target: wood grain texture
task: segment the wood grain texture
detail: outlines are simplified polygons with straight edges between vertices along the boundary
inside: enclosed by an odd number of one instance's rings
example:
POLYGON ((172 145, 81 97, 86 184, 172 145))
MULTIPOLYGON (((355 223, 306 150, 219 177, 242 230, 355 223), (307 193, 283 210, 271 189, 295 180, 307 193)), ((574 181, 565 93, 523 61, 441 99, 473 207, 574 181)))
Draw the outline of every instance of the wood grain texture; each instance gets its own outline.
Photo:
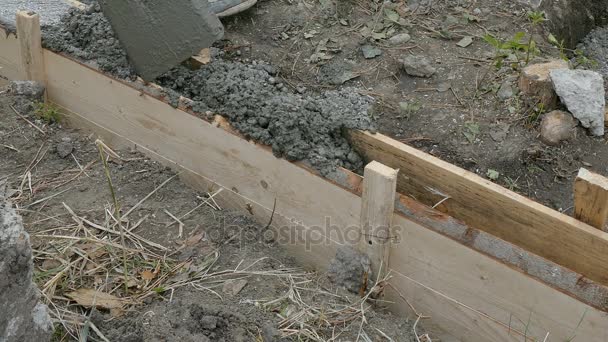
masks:
MULTIPOLYGON (((466 247, 447 237, 439 235, 419 224, 396 214, 393 223, 393 231, 401 238, 399 243, 393 243, 389 264, 392 271, 392 283, 398 290, 387 295, 386 300, 403 303, 402 295, 420 314, 429 314, 434 322, 463 341, 524 341, 524 336, 531 340, 540 341, 549 333, 548 341, 565 341, 574 336, 573 341, 608 341, 608 330, 604 324, 608 318, 606 313, 589 307, 559 291, 548 287, 516 270, 466 247)), ((409 305, 395 305, 394 309, 415 318, 409 305)))
POLYGON ((17 37, 19 41, 22 68, 26 80, 31 80, 39 82, 46 86, 46 77, 41 38, 40 21, 38 14, 22 11, 16 13, 16 23, 17 37))
POLYGON ((600 230, 605 230, 607 219, 608 221, 608 179, 605 177, 582 168, 579 171, 574 183, 574 217, 600 230))
POLYGON ((522 71, 518 83, 520 91, 523 95, 534 98, 539 105, 542 105, 545 111, 550 111, 551 109, 555 109, 558 103, 558 97, 553 88, 553 85, 549 76, 551 70, 560 69, 568 69, 569 67, 568 62, 560 59, 548 62, 528 65, 522 71))
POLYGON ((390 167, 399 168, 397 191, 430 206, 434 205, 446 197, 450 198, 437 205, 437 209, 465 222, 469 226, 482 230, 577 272, 604 285, 608 284, 608 234, 566 215, 562 214, 460 168, 431 156, 383 135, 357 131, 350 131, 351 144, 368 160, 376 160, 390 167))
POLYGON ((359 249, 370 257, 373 279, 382 279, 387 270, 392 237, 391 228, 394 210, 396 192, 397 176, 398 170, 393 169, 374 161, 365 166, 361 206, 361 238, 359 242, 359 249))

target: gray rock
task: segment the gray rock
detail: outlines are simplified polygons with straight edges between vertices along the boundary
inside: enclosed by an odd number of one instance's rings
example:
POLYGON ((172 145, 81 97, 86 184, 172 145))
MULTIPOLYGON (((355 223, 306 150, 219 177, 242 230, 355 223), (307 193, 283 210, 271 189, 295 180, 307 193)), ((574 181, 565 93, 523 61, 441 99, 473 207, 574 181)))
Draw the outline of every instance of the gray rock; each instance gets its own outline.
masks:
POLYGON ((550 72, 550 76, 556 92, 560 98, 562 103, 567 107, 574 117, 578 119, 583 127, 588 128, 593 135, 600 136, 604 135, 605 96, 604 83, 602 77, 597 72, 586 70, 575 70, 557 69, 550 72))
POLYGON ((11 81, 8 88, 10 93, 14 95, 25 96, 33 100, 37 100, 41 101, 43 98, 45 87, 41 83, 34 81, 11 81))
POLYGON ((583 51, 585 56, 597 62, 597 68, 593 68, 602 74, 604 78, 608 80, 608 26, 603 27, 598 27, 591 31, 577 47, 579 50, 583 51))
POLYGON ((379 49, 370 45, 363 45, 361 48, 363 55, 366 59, 371 59, 381 55, 382 53, 383 52, 379 49))
POLYGON ((502 83, 497 93, 497 96, 503 101, 513 97, 514 93, 514 91, 512 86, 509 82, 506 82, 502 83))
POLYGON ((412 76, 419 77, 431 77, 437 70, 431 65, 431 61, 427 57, 410 55, 403 59, 402 63, 405 70, 407 74, 412 76))
POLYGON ((564 40, 566 48, 574 48, 578 42, 596 26, 605 25, 608 12, 608 8, 606 0, 554 0, 550 1, 546 0, 520 0, 520 2, 528 3, 535 11, 544 11, 547 19, 546 24, 549 30, 554 36, 564 40))
POLYGON ((337 285, 341 286, 353 293, 358 293, 363 285, 363 281, 366 273, 368 274, 368 279, 373 279, 371 272, 371 262, 368 257, 368 256, 349 246, 344 245, 337 250, 335 258, 331 262, 328 271, 328 278, 337 285))
POLYGON ((5 342, 32 341, 49 341, 53 330, 53 326, 46 306, 40 303, 38 290, 32 282, 33 266, 29 235, 25 232, 21 219, 4 198, 0 198, 0 309, 0 341, 5 342))
POLYGON ((546 145, 557 145, 561 142, 572 138, 574 134, 574 128, 576 125, 576 121, 570 113, 556 110, 544 115, 540 125, 540 138, 546 145))
POLYGON ((411 36, 407 33, 403 33, 395 35, 388 39, 389 44, 394 45, 399 45, 408 42, 411 38, 411 36))
POLYGON ((469 46, 473 43, 473 37, 469 36, 464 36, 457 44, 457 46, 464 48, 468 47, 469 46))
POLYGON ((68 141, 63 141, 58 144, 57 143, 56 150, 57 154, 62 158, 64 158, 68 156, 72 153, 74 148, 72 143, 68 141))
POLYGON ((509 131, 510 127, 508 124, 500 123, 494 126, 493 126, 489 133, 489 134, 492 139, 493 140, 497 142, 502 142, 506 138, 509 131))

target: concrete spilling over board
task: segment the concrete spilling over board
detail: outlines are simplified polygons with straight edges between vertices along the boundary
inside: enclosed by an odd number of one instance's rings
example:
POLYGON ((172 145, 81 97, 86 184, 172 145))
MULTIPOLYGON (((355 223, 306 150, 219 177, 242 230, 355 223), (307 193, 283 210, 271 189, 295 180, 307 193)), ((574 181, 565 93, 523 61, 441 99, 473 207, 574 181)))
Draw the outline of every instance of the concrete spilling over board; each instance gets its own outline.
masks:
MULTIPOLYGON (((394 212, 389 214, 391 244, 377 254, 389 261, 384 266, 392 277, 386 291, 393 310, 409 315, 425 314, 443 329, 465 341, 498 341, 545 340, 566 340, 573 337, 587 341, 608 341, 608 269, 608 234, 543 206, 465 171, 379 134, 352 131, 350 140, 364 156, 398 170, 394 212), (434 204, 449 197, 434 209, 424 204, 434 204)), ((0 80, 34 78, 46 83, 49 100, 62 109, 71 125, 95 132, 109 145, 133 147, 180 172, 184 182, 204 191, 223 190, 214 198, 226 208, 239 210, 264 224, 268 223, 276 202, 272 226, 293 238, 284 245, 303 265, 324 270, 340 245, 352 243, 344 239, 344 231, 361 227, 362 217, 369 223, 379 219, 361 214, 362 207, 372 210, 361 198, 362 188, 374 185, 346 170, 339 170, 337 180, 330 181, 299 165, 274 157, 269 148, 247 140, 235 133, 221 116, 210 123, 181 108, 175 108, 148 92, 102 74, 69 58, 41 48, 35 22, 27 21, 18 38, 0 31, 0 80)), ((382 195, 372 191, 363 191, 364 196, 382 195)))

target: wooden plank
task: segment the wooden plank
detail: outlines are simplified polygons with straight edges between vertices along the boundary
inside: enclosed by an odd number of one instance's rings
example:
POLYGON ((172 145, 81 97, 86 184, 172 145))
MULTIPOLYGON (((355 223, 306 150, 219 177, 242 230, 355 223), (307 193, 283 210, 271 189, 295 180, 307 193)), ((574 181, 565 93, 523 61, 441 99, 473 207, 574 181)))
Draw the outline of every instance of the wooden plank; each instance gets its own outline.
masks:
POLYGON ((32 12, 20 11, 16 15, 16 29, 20 47, 20 52, 22 67, 26 80, 38 81, 46 86, 46 77, 41 40, 40 22, 39 15, 32 12))
POLYGON ((487 232, 603 284, 608 284, 608 234, 598 230, 573 218, 553 210, 460 168, 380 134, 372 134, 365 132, 353 131, 349 134, 352 145, 368 160, 376 160, 390 167, 399 169, 397 192, 411 196, 421 202, 431 206, 448 197, 436 208, 451 216, 461 220, 470 226, 487 232))
POLYGON ((573 341, 608 341, 608 330, 604 324, 608 318, 606 313, 590 307, 559 291, 551 288, 514 269, 470 249, 447 237, 439 235, 408 218, 396 214, 393 223, 394 233, 402 238, 392 247, 389 263, 393 277, 391 283, 400 291, 389 293, 386 299, 401 304, 395 305, 394 309, 415 318, 409 306, 403 304, 402 295, 419 313, 431 315, 431 320, 463 341, 523 341, 525 336, 537 341, 543 341, 547 333, 551 333, 546 341, 567 341, 574 336, 573 341))
POLYGON ((388 266, 392 235, 391 228, 396 192, 397 175, 398 170, 392 169, 374 161, 372 161, 364 167, 364 177, 361 206, 361 237, 359 245, 359 249, 370 257, 373 278, 383 279, 388 266))
POLYGON ((605 177, 582 168, 579 171, 574 184, 574 217, 600 230, 605 230, 607 219, 608 221, 608 179, 605 177))

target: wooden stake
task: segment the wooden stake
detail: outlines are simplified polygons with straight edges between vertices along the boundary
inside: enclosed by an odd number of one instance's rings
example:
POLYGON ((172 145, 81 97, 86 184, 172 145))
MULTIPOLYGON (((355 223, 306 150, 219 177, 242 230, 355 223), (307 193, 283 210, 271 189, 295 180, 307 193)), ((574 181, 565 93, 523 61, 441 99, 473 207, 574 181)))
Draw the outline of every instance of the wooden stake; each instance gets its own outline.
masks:
POLYGON ((519 80, 519 86, 521 93, 527 96, 536 98, 540 105, 541 103, 546 111, 547 110, 555 109, 558 102, 558 97, 553 88, 552 82, 550 78, 550 71, 557 69, 568 69, 568 63, 560 59, 544 63, 529 65, 522 70, 519 80))
POLYGON ((374 279, 369 279, 373 283, 379 275, 381 279, 388 269, 389 254, 392 236, 391 229, 396 191, 397 178, 398 170, 393 169, 375 161, 373 161, 364 168, 364 174, 360 221, 362 234, 360 240, 359 249, 368 255, 371 261, 374 279))
POLYGON ((20 48, 20 53, 25 79, 41 82, 46 88, 46 76, 43 55, 43 51, 41 43, 41 35, 39 15, 32 12, 22 11, 18 11, 16 17, 16 27, 20 48))
POLYGON ((605 226, 608 218, 608 178, 581 168, 576 178, 574 185, 574 217, 592 226, 601 230, 605 230, 605 226))

